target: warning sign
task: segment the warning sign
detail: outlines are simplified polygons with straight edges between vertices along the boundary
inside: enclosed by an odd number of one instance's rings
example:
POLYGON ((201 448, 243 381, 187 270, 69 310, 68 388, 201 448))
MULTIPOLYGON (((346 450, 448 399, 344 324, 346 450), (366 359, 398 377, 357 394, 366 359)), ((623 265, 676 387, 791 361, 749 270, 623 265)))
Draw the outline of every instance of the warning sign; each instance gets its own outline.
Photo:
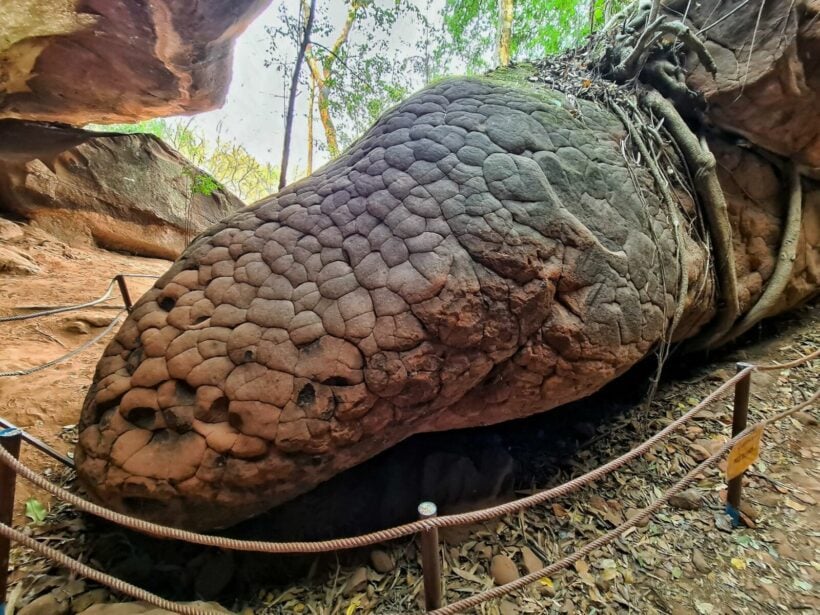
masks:
POLYGON ((758 459, 760 452, 761 441, 763 433, 763 426, 759 425, 751 432, 738 441, 732 448, 728 457, 726 474, 728 481, 740 475, 753 463, 758 459))

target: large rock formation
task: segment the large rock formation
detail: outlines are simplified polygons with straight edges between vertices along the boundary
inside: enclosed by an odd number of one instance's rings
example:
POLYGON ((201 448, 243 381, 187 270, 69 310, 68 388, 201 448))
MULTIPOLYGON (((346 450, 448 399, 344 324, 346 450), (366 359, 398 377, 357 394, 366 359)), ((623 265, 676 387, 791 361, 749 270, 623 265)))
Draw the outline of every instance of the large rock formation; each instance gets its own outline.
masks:
POLYGON ((0 117, 63 122, 78 125, 94 122, 130 122, 148 118, 206 111, 221 106, 230 81, 233 44, 237 37, 271 0, 3 0, 0 10, 0 117))
MULTIPOLYGON (((129 513, 188 527, 213 528, 231 524, 294 497, 415 433, 491 424, 546 410, 593 393, 658 347, 695 335, 710 346, 727 341, 764 317, 816 296, 820 284, 820 184, 800 172, 809 148, 778 141, 794 159, 784 159, 716 128, 698 93, 686 90, 678 40, 684 41, 708 66, 714 64, 696 38, 677 21, 651 23, 648 2, 601 35, 609 48, 593 73, 566 57, 545 86, 548 68, 525 66, 479 78, 442 80, 389 111, 347 152, 311 176, 226 219, 203 233, 139 302, 100 361, 82 413, 77 458, 78 475, 97 498, 129 513), (689 122, 658 90, 668 89, 689 122), (619 89, 599 75, 627 84, 619 89)), ((784 0, 776 3, 785 14, 814 23, 805 5, 784 0)), ((756 22, 735 11, 750 39, 756 22)), ((783 89, 784 105, 791 104, 793 91, 783 89)))
POLYGON ((175 259, 195 235, 243 205, 237 197, 210 182, 207 175, 153 135, 137 134, 95 133, 68 127, 13 120, 0 120, 0 211, 29 220, 69 244, 92 243, 104 248, 129 252, 139 255, 175 259))
POLYGON ((742 135, 757 145, 813 168, 820 175, 820 0, 805 0, 798 2, 739 2, 732 0, 693 3, 686 0, 670 0, 664 3, 686 15, 693 30, 702 32, 707 49, 716 62, 717 70, 713 76, 692 56, 693 69, 688 78, 689 85, 704 94, 709 104, 709 119, 718 126, 730 132, 742 135), (730 18, 721 19, 731 11, 735 11, 730 18))

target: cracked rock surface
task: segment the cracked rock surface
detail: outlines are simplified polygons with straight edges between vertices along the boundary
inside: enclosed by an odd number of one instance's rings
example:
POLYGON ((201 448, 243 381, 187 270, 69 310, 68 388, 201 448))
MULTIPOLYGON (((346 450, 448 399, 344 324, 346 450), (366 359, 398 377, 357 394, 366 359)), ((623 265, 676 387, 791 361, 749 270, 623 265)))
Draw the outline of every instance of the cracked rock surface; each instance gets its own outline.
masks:
MULTIPOLYGON (((517 80, 464 78, 443 81, 413 96, 388 113, 348 151, 315 174, 230 217, 203 233, 142 299, 105 352, 83 408, 77 457, 79 476, 97 498, 126 512, 180 526, 208 529, 230 525, 298 495, 414 433, 490 424, 543 411, 588 395, 629 368, 666 337, 677 304, 684 305, 680 331, 690 335, 715 313, 715 291, 708 252, 695 224, 685 224, 685 271, 680 271, 671 217, 655 194, 651 173, 623 155, 624 126, 603 107, 517 80), (688 297, 676 297, 679 275, 688 275, 688 297)), ((676 194, 683 212, 693 209, 685 194, 676 194)), ((760 190, 761 200, 779 198, 760 190)))

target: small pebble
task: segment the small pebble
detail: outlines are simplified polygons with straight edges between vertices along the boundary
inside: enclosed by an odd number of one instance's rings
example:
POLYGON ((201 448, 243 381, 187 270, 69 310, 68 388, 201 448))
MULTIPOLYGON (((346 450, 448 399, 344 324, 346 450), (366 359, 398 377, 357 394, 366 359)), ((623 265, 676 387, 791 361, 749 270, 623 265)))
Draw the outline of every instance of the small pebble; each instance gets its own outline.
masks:
POLYGON ((519 578, 518 570, 514 562, 507 555, 497 555, 492 558, 490 569, 490 574, 497 585, 503 585, 511 582, 519 578))
POLYGON ((395 561, 389 553, 379 549, 376 549, 370 552, 370 559, 372 567, 378 572, 382 574, 392 571, 395 567, 395 561))
POLYGON ((696 510, 700 508, 702 501, 701 493, 695 489, 688 489, 670 497, 669 502, 670 505, 676 508, 684 510, 696 510))
POLYGON ((696 549, 692 553, 692 562, 697 571, 701 573, 706 574, 711 571, 711 567, 706 560, 702 552, 696 549))

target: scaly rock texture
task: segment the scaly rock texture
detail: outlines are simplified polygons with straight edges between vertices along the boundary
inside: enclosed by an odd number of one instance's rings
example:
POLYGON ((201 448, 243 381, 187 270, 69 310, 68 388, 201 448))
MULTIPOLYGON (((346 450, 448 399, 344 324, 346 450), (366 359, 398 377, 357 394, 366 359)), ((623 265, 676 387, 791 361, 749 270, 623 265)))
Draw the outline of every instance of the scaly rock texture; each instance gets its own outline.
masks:
MULTIPOLYGON (((448 80, 418 93, 385 115, 353 148, 312 176, 220 222, 198 238, 137 305, 100 362, 82 414, 77 461, 81 479, 96 498, 130 513, 188 527, 213 528, 231 524, 288 500, 414 433, 490 424, 546 410, 590 394, 632 366, 665 338, 677 304, 682 302, 681 332, 691 336, 717 309, 712 267, 697 212, 684 193, 677 195, 686 218, 684 246, 676 246, 673 215, 662 207, 649 172, 623 155, 624 125, 602 106, 528 84, 524 73, 505 80, 503 71, 493 78, 448 80), (677 297, 679 275, 688 276, 688 296, 677 297)), ((737 249, 748 256, 748 302, 752 302, 771 271, 773 255, 768 242, 750 251, 741 238, 737 249)), ((785 206, 776 187, 763 181, 753 196, 774 230, 785 206)), ((816 220, 817 207, 804 214, 816 220)))
POLYGON ((816 83, 808 79, 809 99, 799 89, 767 88, 767 80, 800 79, 808 61, 766 64, 778 26, 786 49, 812 28, 810 3, 779 1, 780 14, 759 3, 751 21, 744 3, 720 8, 725 19, 697 11, 687 16, 733 49, 735 59, 750 50, 754 71, 734 82, 719 76, 726 59, 712 61, 690 27, 663 19, 650 23, 651 3, 637 3, 604 36, 602 64, 590 71, 589 62, 599 46, 546 63, 500 70, 485 77, 444 80, 414 95, 384 115, 352 148, 313 175, 225 219, 202 233, 137 305, 101 358, 82 412, 76 458, 79 477, 94 497, 122 511, 170 524, 203 529, 226 527, 293 498, 415 433, 492 424, 548 410, 593 393, 655 350, 663 358, 672 342, 693 338, 713 348, 767 317, 816 296, 820 287, 820 185, 812 178, 813 140, 803 142, 786 115, 774 115, 753 135, 756 98, 735 111, 728 96, 769 94, 802 116, 808 135, 816 132, 816 83), (718 74, 713 90, 686 90, 686 48, 718 74), (766 53, 755 55, 757 34, 766 53))
POLYGON ((70 245, 95 244, 101 247, 145 256, 175 259, 195 235, 244 205, 236 196, 221 188, 210 191, 195 188, 196 179, 207 175, 153 135, 139 134, 95 133, 69 127, 14 120, 0 120, 0 211, 29 220, 70 245))
POLYGON ((234 41, 257 15, 269 4, 271 0, 3 0, 0 12, 3 30, 0 34, 0 118, 57 121, 72 124, 131 122, 149 118, 207 111, 222 106, 231 76, 234 41))
POLYGON ((663 4, 688 17, 687 22, 693 31, 702 32, 706 46, 717 64, 717 73, 713 76, 692 57, 690 62, 693 69, 687 80, 690 87, 704 94, 709 104, 709 119, 720 128, 743 136, 753 143, 812 168, 815 174, 820 174, 820 0, 752 2, 738 2, 734 0, 718 0, 711 2, 688 2, 684 0, 668 0, 663 4), (730 18, 720 19, 732 11, 730 18))

